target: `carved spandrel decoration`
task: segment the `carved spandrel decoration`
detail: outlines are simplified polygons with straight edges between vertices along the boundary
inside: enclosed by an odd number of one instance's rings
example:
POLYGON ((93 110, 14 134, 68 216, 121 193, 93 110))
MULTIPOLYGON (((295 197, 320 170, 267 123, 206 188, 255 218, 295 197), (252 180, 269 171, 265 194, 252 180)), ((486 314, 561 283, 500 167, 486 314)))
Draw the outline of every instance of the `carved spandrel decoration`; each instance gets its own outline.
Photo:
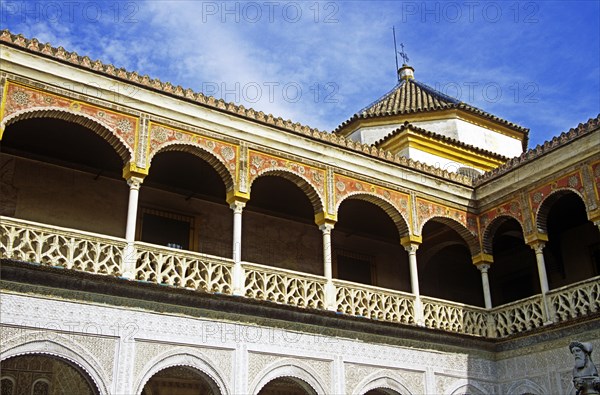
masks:
POLYGON ((2 117, 2 121, 14 114, 27 110, 43 109, 46 110, 63 110, 72 113, 78 113, 85 117, 93 119, 106 127, 118 137, 132 155, 135 143, 135 138, 137 134, 139 123, 137 118, 83 102, 53 94, 23 85, 17 84, 12 82, 8 82, 6 88, 6 93, 2 117))
MULTIPOLYGON (((325 186, 326 178, 326 171, 324 170, 294 161, 260 152, 249 150, 248 159, 248 175, 249 185, 252 185, 253 181, 261 175, 271 171, 279 171, 288 172, 301 178, 307 182, 316 192, 320 201, 321 206, 325 207, 325 202, 326 190, 325 186)), ((304 192, 310 193, 309 190, 304 192)), ((309 196, 312 202, 313 199, 309 196)))
POLYGON ((512 200, 485 212, 479 215, 479 219, 481 230, 481 235, 484 235, 487 228, 496 218, 503 216, 508 216, 513 218, 517 220, 521 226, 522 229, 525 229, 524 220, 523 210, 520 201, 517 199, 512 200))
POLYGON ((529 193, 529 197, 532 210, 532 213, 537 213, 540 206, 544 200, 546 198, 556 190, 563 189, 568 189, 576 191, 583 196, 584 192, 584 189, 580 172, 578 171, 566 175, 554 181, 537 188, 529 193))
POLYGON ((339 174, 334 174, 335 205, 338 209, 340 204, 347 196, 363 194, 376 196, 389 203, 401 214, 407 224, 409 223, 410 214, 409 201, 410 197, 409 194, 394 191, 387 188, 364 181, 359 180, 339 174))
POLYGON ((451 219, 464 226, 474 237, 478 237, 477 215, 464 211, 445 206, 419 198, 417 198, 417 219, 419 232, 421 232, 424 224, 430 219, 434 217, 441 217, 451 219))
POLYGON ((198 134, 164 125, 150 122, 149 127, 149 152, 147 156, 147 167, 151 166, 149 162, 158 151, 169 145, 180 144, 194 146, 209 152, 220 162, 222 163, 230 174, 233 180, 237 180, 238 170, 237 165, 239 157, 239 147, 233 144, 203 136, 198 134))
POLYGON ((573 384, 576 390, 576 395, 595 395, 600 394, 600 378, 597 370, 591 358, 593 347, 591 343, 574 341, 569 344, 569 349, 574 358, 573 379, 573 384))
POLYGON ((594 183, 594 187, 596 192, 596 196, 599 201, 600 201, 600 161, 595 163, 591 165, 592 171, 592 175, 594 183))

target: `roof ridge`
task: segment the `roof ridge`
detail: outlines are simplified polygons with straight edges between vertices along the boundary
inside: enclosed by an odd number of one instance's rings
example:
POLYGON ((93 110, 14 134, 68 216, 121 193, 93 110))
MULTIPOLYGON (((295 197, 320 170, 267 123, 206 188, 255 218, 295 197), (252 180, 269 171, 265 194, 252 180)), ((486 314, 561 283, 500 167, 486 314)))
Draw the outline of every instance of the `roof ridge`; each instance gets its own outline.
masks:
POLYGON ((212 96, 207 96, 200 92, 195 92, 190 88, 185 89, 180 86, 174 86, 169 82, 164 83, 157 78, 152 79, 147 75, 140 76, 136 71, 129 72, 124 68, 117 68, 111 64, 105 64, 99 60, 93 61, 87 56, 81 56, 74 52, 68 52, 62 46, 52 47, 50 43, 42 44, 36 38, 28 39, 21 34, 12 34, 9 30, 5 29, 0 32, 0 44, 4 43, 46 56, 50 58, 94 71, 113 78, 118 78, 137 85, 154 90, 213 109, 242 117, 290 132, 306 136, 310 138, 348 149, 435 176, 466 185, 471 186, 473 181, 470 177, 431 166, 376 147, 354 141, 342 136, 288 120, 259 111, 219 99, 212 96))
POLYGON ((592 132, 600 127, 600 113, 594 118, 589 118, 586 123, 580 123, 577 127, 569 129, 567 132, 563 132, 559 135, 522 153, 521 155, 510 159, 502 165, 494 169, 483 174, 474 180, 474 186, 478 186, 487 181, 491 180, 528 163, 563 146, 568 144, 577 139, 592 132))

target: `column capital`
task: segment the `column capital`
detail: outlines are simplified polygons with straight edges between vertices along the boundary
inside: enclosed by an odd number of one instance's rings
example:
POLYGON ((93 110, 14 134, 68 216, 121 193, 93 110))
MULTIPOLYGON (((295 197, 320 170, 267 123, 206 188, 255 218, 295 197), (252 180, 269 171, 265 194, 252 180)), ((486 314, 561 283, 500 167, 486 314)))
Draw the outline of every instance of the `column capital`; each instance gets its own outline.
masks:
POLYGON ((422 242, 422 236, 414 235, 407 235, 409 236, 401 237, 400 243, 409 253, 413 248, 415 253, 419 246, 422 242))
POLYGON ((330 234, 334 227, 334 224, 332 223, 324 223, 320 225, 319 224, 319 228, 323 233, 324 234, 330 234))
POLYGON ((243 208, 250 197, 250 194, 232 190, 227 192, 226 196, 226 200, 229 205, 233 210, 233 205, 236 203, 243 203, 242 208, 243 208))
POLYGON ((315 223, 319 226, 320 230, 323 225, 329 225, 332 229, 335 224, 337 221, 337 217, 324 211, 321 212, 315 214, 315 223))
POLYGON ((481 264, 476 264, 477 269, 481 271, 479 272, 486 273, 487 273, 491 266, 489 263, 479 263, 481 264))
POLYGON ((493 262, 494 260, 492 255, 488 254, 482 252, 476 255, 472 256, 472 263, 478 267, 481 265, 485 265, 490 266, 493 262))
POLYGON ((124 166, 123 170, 122 175, 125 180, 128 180, 134 177, 143 180, 148 174, 148 170, 146 169, 138 168, 133 162, 129 162, 124 166))
POLYGON ((130 189, 134 189, 139 190, 140 187, 143 182, 144 179, 141 177, 132 176, 127 179, 127 184, 129 185, 130 189))
POLYGON ((534 244, 543 243, 547 242, 548 240, 548 235, 544 233, 536 232, 525 236, 525 243, 531 246, 534 244))

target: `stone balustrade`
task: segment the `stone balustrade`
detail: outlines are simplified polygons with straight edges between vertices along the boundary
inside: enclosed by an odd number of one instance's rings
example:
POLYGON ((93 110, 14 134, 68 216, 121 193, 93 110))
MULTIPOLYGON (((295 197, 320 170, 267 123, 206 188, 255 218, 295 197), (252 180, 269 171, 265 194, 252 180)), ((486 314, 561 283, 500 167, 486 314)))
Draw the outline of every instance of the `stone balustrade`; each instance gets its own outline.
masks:
POLYGON ((336 288, 336 293, 337 311, 346 314, 356 316, 360 316, 377 320, 407 324, 415 324, 414 303, 415 298, 412 294, 340 280, 334 280, 334 284, 336 288))
POLYGON ((478 336, 487 336, 487 317, 489 313, 486 309, 429 297, 422 297, 424 316, 424 323, 425 327, 478 336))
MULTIPOLYGON (((505 337, 539 327, 551 322, 560 322, 585 316, 600 311, 600 275, 580 282, 552 290, 547 295, 554 316, 545 318, 542 296, 538 295, 487 310, 483 308, 422 296, 424 327, 475 336, 505 337)), ((0 258, 104 275, 121 276, 124 271, 124 252, 128 244, 124 239, 0 216, 0 258)), ((140 242, 134 242, 136 262, 134 281, 145 281, 168 286, 185 288, 210 293, 231 294, 234 260, 140 242)), ((244 262, 244 295, 249 298, 305 308, 324 309, 326 277, 244 262)), ((415 326, 415 298, 413 294, 335 279, 333 283, 336 293, 336 309, 338 313, 415 326)))

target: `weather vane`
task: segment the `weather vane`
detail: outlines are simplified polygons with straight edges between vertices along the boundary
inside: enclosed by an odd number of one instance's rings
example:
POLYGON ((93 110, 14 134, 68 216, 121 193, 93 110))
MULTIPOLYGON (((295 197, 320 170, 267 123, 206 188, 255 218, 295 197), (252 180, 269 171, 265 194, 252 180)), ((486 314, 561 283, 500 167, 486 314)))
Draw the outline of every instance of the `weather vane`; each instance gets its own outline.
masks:
POLYGON ((403 61, 404 64, 408 64, 409 60, 408 56, 407 55, 404 50, 404 46, 402 42, 400 45, 402 49, 402 51, 397 53, 402 57, 403 61))
POLYGON ((399 54, 402 58, 404 62, 404 64, 408 64, 409 59, 407 55, 404 50, 404 46, 402 42, 401 44, 402 52, 397 51, 396 40, 395 30, 395 26, 393 26, 394 49, 395 51, 396 71, 396 77, 397 75, 398 82, 400 82, 400 78, 398 64, 398 56, 399 54))

